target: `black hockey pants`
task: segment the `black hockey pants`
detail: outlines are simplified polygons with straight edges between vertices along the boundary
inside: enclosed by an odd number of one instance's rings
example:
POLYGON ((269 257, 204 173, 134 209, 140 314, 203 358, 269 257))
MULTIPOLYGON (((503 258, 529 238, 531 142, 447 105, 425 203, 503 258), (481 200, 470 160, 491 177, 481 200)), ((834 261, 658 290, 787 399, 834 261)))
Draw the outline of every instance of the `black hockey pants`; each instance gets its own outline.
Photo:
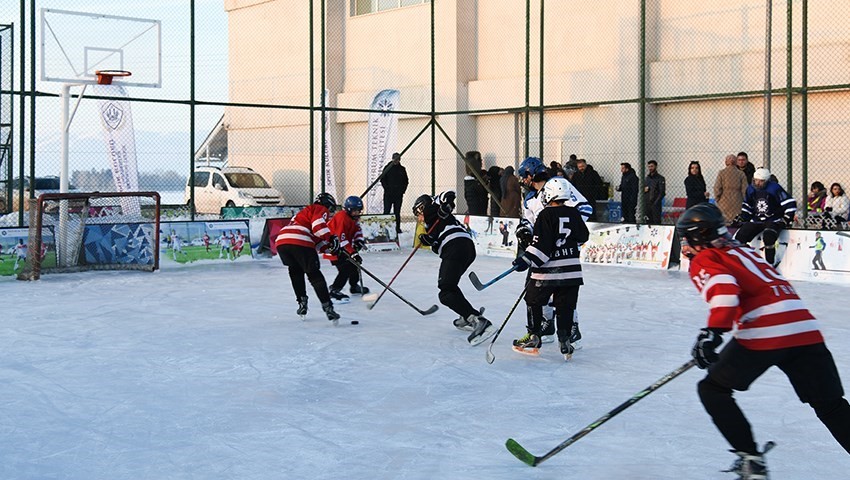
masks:
POLYGON ((540 285, 533 279, 528 284, 525 300, 533 316, 533 323, 531 332, 542 336, 543 307, 552 298, 556 316, 556 329, 559 342, 564 342, 568 341, 572 330, 574 314, 577 304, 580 285, 558 286, 540 285))
POLYGON ((305 275, 309 280, 322 304, 330 302, 330 298, 326 281, 320 270, 320 265, 318 255, 315 249, 296 245, 290 245, 286 244, 278 247, 277 250, 283 264, 287 266, 292 285, 296 296, 296 300, 307 296, 306 288, 305 275))
POLYGON ((347 260, 341 258, 331 263, 337 268, 338 273, 331 285, 331 288, 337 290, 341 290, 345 285, 347 281, 351 287, 357 285, 360 279, 360 275, 356 266, 347 260))
POLYGON ((464 318, 479 312, 470 305, 459 287, 459 283, 462 276, 473 262, 476 255, 473 242, 462 239, 456 239, 445 245, 441 252, 441 262, 438 279, 439 297, 440 302, 459 315, 464 318))
POLYGON ((740 242, 744 243, 748 243, 754 239, 758 234, 763 232, 762 241, 764 248, 764 259, 773 266, 775 259, 775 246, 778 239, 779 233, 783 228, 782 224, 777 222, 749 222, 743 224, 739 230, 735 234, 734 238, 740 242))

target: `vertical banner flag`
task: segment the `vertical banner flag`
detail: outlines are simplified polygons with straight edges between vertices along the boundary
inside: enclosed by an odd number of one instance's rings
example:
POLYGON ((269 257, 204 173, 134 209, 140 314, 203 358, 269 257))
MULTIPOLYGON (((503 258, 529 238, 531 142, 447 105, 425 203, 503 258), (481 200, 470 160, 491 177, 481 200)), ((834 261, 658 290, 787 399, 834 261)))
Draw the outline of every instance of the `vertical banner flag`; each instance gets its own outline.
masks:
MULTIPOLYGON (((330 112, 325 109, 323 121, 324 134, 323 157, 323 166, 325 174, 325 183, 322 191, 330 193, 336 198, 338 198, 334 177, 334 171, 332 163, 330 129, 330 112)), ((329 106, 329 93, 326 88, 323 93, 325 107, 329 106)))
MULTIPOLYGON (((98 100, 99 112, 116 190, 120 192, 139 191, 139 179, 136 155, 134 130, 130 102, 125 100, 98 100)), ((123 86, 117 85, 93 85, 95 95, 102 96, 128 97, 127 92, 123 86)), ((126 198, 121 200, 123 214, 140 216, 140 206, 137 198, 126 198)))
MULTIPOLYGON (((368 141, 367 172, 366 185, 370 185, 379 178, 385 165, 395 150, 397 142, 397 128, 398 120, 397 115, 391 113, 398 107, 400 95, 399 90, 382 90, 374 98, 370 106, 370 110, 380 110, 380 112, 370 112, 368 123, 368 141)), ((367 194, 365 201, 366 213, 383 213, 383 189, 380 184, 376 184, 367 194)))

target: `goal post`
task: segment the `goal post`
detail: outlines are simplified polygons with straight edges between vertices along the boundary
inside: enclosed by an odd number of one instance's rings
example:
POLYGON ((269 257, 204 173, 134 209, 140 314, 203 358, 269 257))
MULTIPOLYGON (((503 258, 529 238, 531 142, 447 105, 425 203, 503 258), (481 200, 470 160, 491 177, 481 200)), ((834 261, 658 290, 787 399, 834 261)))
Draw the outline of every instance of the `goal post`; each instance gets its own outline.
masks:
POLYGON ((26 268, 16 277, 20 280, 36 280, 44 273, 56 273, 98 270, 131 270, 156 271, 159 267, 160 219, 160 195, 156 192, 75 192, 44 194, 31 201, 29 224, 29 237, 26 268))

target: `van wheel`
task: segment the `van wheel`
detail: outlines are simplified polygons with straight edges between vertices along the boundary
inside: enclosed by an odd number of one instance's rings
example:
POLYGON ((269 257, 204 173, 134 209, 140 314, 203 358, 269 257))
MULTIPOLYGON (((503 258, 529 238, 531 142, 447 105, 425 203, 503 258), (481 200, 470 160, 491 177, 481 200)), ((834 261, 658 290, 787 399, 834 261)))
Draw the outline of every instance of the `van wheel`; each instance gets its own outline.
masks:
POLYGON ((234 207, 236 206, 234 202, 230 200, 228 200, 225 206, 226 207, 234 207))

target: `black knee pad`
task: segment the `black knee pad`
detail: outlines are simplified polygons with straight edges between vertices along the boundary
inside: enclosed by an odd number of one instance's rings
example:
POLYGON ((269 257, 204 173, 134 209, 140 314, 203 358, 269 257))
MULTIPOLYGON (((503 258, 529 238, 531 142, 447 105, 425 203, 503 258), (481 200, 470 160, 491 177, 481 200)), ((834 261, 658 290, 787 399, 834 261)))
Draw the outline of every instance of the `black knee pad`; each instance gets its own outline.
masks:
POLYGON ((697 386, 698 394, 704 405, 710 403, 719 398, 732 395, 732 388, 724 387, 713 381, 708 376, 696 384, 697 386))

